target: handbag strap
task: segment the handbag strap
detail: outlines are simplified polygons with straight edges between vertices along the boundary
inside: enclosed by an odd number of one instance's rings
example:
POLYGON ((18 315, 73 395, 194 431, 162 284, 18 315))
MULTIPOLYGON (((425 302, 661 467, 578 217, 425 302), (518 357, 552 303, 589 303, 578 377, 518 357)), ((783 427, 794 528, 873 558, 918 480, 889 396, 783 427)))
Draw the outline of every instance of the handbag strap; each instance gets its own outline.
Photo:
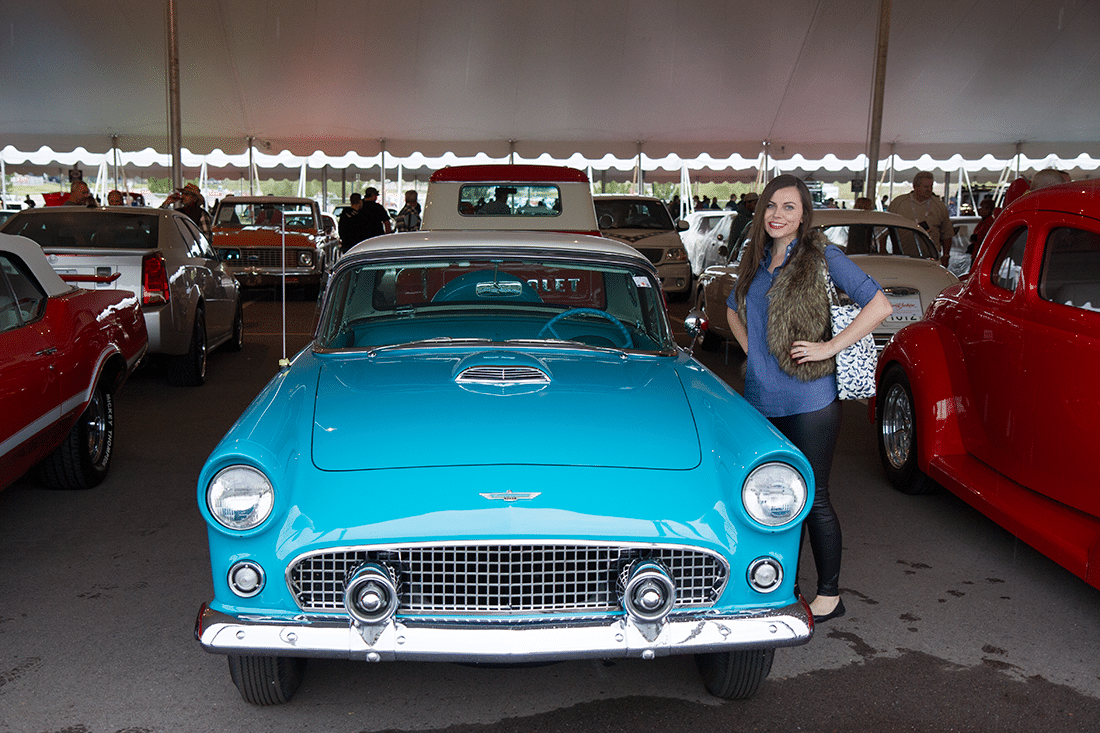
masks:
POLYGON ((827 263, 823 257, 822 269, 824 281, 829 298, 830 306, 840 305, 840 300, 832 278, 829 272, 827 263))

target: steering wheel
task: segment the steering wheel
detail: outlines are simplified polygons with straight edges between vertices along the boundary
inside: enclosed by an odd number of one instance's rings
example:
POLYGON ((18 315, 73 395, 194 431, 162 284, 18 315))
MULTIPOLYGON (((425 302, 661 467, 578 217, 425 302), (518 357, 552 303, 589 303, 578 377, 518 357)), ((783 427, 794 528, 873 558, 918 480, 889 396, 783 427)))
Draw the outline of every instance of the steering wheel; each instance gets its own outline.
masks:
POLYGON ((547 333, 558 339, 563 339, 553 328, 558 322, 575 315, 591 315, 599 317, 610 322, 616 327, 623 337, 624 343, 615 345, 621 348, 631 348, 633 344, 630 333, 621 321, 605 311, 591 308, 573 308, 562 312, 550 319, 543 327, 538 334, 538 338, 544 338, 547 333))

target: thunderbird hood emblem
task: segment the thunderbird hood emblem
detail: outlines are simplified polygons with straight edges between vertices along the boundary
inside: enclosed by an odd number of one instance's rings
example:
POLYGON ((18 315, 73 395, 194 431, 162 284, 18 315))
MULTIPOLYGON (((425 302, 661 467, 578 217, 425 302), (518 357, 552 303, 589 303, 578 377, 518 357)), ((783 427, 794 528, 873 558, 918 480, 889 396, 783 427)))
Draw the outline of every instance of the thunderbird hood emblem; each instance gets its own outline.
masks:
POLYGON ((506 492, 484 493, 480 493, 480 496, 490 500, 501 500, 510 503, 522 500, 529 500, 539 496, 542 492, 522 492, 516 493, 508 489, 506 492))

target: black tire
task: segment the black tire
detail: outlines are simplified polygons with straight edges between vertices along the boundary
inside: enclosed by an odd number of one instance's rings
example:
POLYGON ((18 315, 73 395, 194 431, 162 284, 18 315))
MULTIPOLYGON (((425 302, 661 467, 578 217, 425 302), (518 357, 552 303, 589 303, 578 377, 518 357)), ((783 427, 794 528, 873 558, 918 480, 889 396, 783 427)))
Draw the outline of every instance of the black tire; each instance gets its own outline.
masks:
POLYGON ((113 395, 97 385, 93 391, 90 402, 61 444, 43 460, 39 467, 40 479, 45 486, 52 489, 75 490, 90 489, 103 481, 108 473, 113 452, 114 434, 113 395))
POLYGON ((774 648, 753 649, 701 654, 696 654, 696 663, 702 679, 708 692, 717 697, 730 700, 741 700, 753 697, 758 691, 770 672, 774 657, 774 648))
POLYGON ((251 704, 261 706, 282 704, 290 701, 300 685, 304 676, 306 660, 302 658, 266 656, 243 656, 229 655, 228 660, 231 678, 244 700, 251 704))
POLYGON ((244 324, 243 307, 238 297, 236 306, 231 339, 227 344, 227 348, 231 351, 238 352, 243 349, 244 341, 244 324))
POLYGON ((936 489, 935 483, 919 469, 917 462, 917 427, 912 390, 904 370, 894 363, 885 370, 877 389, 877 428, 876 432, 880 458, 887 477, 894 488, 905 494, 916 495, 931 493, 936 489))
MULTIPOLYGON (((696 343, 703 351, 712 352, 717 350, 722 340, 721 338, 708 329, 697 338, 696 343)), ((706 304, 705 291, 703 287, 700 287, 695 298, 695 308, 701 311, 710 318, 705 309, 706 304)))
POLYGON ((199 386, 205 383, 208 357, 205 322, 203 311, 199 308, 196 313, 192 331, 192 339, 186 354, 170 357, 168 364, 168 378, 171 385, 188 387, 199 386))

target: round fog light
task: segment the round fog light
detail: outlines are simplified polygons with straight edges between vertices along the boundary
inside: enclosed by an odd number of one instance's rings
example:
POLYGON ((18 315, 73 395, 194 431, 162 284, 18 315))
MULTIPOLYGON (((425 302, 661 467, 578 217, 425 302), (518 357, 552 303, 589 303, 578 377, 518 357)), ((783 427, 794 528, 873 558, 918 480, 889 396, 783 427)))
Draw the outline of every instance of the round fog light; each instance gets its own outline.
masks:
POLYGON ((748 578, 749 582, 755 590, 764 593, 772 592, 780 586, 783 576, 781 565, 770 556, 756 559, 750 566, 748 572, 748 578))
POLYGON ((344 605, 349 614, 362 624, 379 624, 388 621, 396 612, 398 605, 398 598, 395 577, 390 569, 380 563, 368 562, 360 566, 350 577, 345 586, 344 605))
POLYGON ((669 573, 659 562, 652 560, 643 560, 635 563, 628 569, 622 591, 622 603, 628 614, 638 621, 646 623, 660 622, 674 607, 676 595, 676 586, 669 573))
POLYGON ((262 590, 265 578, 262 568, 256 563, 249 561, 243 561, 233 565, 228 574, 228 580, 230 587, 235 594, 242 597, 253 597, 262 590))

